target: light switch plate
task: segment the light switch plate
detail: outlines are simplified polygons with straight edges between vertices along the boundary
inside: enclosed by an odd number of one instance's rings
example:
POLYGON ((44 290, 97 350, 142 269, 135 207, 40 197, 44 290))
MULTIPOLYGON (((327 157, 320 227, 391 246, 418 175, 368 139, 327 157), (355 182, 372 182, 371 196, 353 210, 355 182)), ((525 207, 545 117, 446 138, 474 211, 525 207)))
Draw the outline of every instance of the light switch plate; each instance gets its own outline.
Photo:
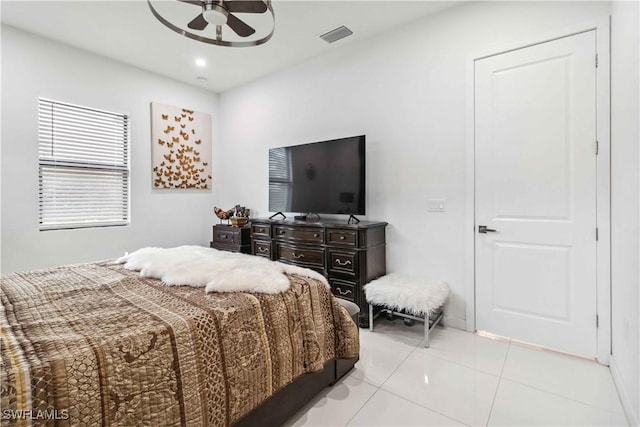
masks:
POLYGON ((429 199, 428 202, 428 211, 431 212, 444 212, 445 210, 445 200, 443 199, 429 199))

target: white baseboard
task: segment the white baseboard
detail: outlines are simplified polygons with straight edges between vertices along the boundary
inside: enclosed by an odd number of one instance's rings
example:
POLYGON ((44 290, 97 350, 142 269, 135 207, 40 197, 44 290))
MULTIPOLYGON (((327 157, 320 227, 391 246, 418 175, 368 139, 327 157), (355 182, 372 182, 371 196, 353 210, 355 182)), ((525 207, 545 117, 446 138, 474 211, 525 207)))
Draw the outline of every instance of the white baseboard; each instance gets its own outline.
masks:
POLYGON ((622 405, 626 413, 627 418, 631 426, 636 426, 640 425, 640 420, 637 413, 635 413, 632 403, 630 399, 627 391, 621 379, 621 375, 618 369, 617 364, 613 355, 610 355, 609 362, 609 366, 615 386, 616 386, 619 396, 620 396, 622 405))
POLYGON ((445 315, 443 321, 443 322, 445 326, 454 328, 462 330, 466 330, 466 323, 465 319, 458 318, 454 317, 450 317, 445 315))

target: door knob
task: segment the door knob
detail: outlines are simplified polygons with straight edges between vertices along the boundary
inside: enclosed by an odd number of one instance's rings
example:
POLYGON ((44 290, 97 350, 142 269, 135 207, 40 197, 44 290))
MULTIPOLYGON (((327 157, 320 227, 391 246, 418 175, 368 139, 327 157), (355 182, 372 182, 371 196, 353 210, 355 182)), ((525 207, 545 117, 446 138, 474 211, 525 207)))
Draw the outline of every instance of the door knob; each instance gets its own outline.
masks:
POLYGON ((497 232, 497 230, 495 229, 488 228, 487 226, 483 225, 479 225, 478 228, 478 232, 484 234, 488 233, 489 232, 497 232))

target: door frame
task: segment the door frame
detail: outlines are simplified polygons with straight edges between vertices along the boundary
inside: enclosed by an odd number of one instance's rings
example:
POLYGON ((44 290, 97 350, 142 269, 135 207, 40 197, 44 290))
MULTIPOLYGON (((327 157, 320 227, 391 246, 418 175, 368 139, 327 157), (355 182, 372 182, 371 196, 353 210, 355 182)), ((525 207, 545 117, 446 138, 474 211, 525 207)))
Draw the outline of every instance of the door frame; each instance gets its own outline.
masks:
POLYGON ((596 356, 599 364, 608 365, 611 352, 611 271, 610 248, 611 244, 610 229, 610 196, 611 190, 610 173, 610 15, 601 17, 516 42, 490 48, 468 57, 466 73, 466 93, 465 182, 466 191, 465 198, 465 266, 464 279, 465 283, 466 331, 476 331, 475 247, 475 95, 475 62, 478 60, 593 30, 596 30, 596 50, 598 57, 598 66, 596 74, 596 135, 599 145, 596 160, 596 226, 598 230, 598 240, 596 244, 596 305, 599 321, 596 356))

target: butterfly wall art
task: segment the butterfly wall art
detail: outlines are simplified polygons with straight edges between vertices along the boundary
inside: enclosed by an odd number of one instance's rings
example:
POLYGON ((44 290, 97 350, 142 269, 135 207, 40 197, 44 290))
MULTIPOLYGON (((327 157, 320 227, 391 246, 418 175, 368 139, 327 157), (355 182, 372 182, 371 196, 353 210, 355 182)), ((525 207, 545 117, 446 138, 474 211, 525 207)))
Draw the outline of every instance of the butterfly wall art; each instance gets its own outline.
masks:
POLYGON ((152 131, 151 135, 152 147, 152 182, 153 188, 175 189, 210 189, 212 184, 212 172, 210 164, 211 155, 212 127, 211 115, 184 108, 172 106, 151 102, 151 115, 152 131))

